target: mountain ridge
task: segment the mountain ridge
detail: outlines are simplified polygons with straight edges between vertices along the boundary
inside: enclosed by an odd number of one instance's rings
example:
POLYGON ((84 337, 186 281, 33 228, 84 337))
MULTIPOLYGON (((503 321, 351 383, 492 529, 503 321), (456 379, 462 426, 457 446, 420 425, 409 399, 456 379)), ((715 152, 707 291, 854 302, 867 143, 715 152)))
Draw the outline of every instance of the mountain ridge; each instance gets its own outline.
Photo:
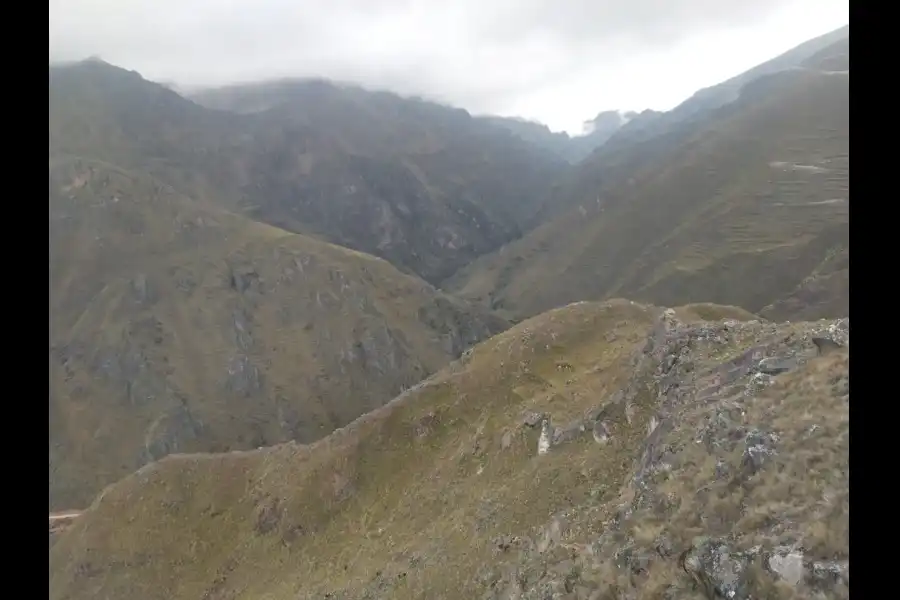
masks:
POLYGON ((58 159, 51 163, 51 212, 50 479, 51 507, 83 506, 100 487, 171 451, 249 448, 294 439, 311 441, 386 401, 458 355, 472 343, 508 326, 501 319, 440 292, 420 279, 402 274, 382 259, 258 223, 186 197, 155 179, 84 159, 58 159))
POLYGON ((388 404, 310 446, 289 445, 226 455, 170 456, 107 488, 51 549, 51 598, 112 598, 124 593, 138 600, 208 597, 251 598, 416 598, 465 595, 472 598, 540 597, 551 592, 605 598, 640 591, 647 598, 691 597, 710 585, 709 599, 738 589, 735 597, 794 598, 817 590, 846 599, 846 496, 839 481, 819 475, 833 468, 847 476, 848 323, 844 321, 782 324, 763 322, 738 309, 708 305, 665 310, 620 300, 601 303, 580 303, 545 313, 474 347, 472 352, 388 404), (803 546, 800 582, 767 557, 793 553, 790 540, 803 546), (130 521, 121 518, 139 495, 143 511, 130 521), (722 549, 723 566, 706 556, 711 542, 722 549), (756 443, 765 455, 754 463, 745 458, 756 443), (837 571, 835 582, 816 570, 819 563, 837 571), (815 525, 819 513, 832 529, 830 534, 815 525), (815 350, 826 337, 838 350, 815 350), (541 452, 543 431, 549 431, 549 451, 541 452), (831 498, 824 506, 808 501, 824 494, 831 498), (764 541, 767 554, 750 545, 764 541), (711 493, 687 493, 705 485, 711 493))
MULTIPOLYGON (((715 111, 666 142, 652 136, 625 149, 614 138, 594 154, 568 182, 570 197, 579 201, 519 239, 473 262, 442 284, 447 289, 503 311, 508 317, 521 318, 570 301, 621 296, 668 305, 705 301, 737 305, 759 312, 769 305, 804 311, 802 304, 780 302, 831 254, 849 248, 849 76, 803 68, 767 74, 745 85, 740 99, 715 111)), ((808 316, 835 317, 848 313, 847 275, 832 280, 841 286, 838 296, 819 313, 803 312, 808 316)), ((784 311, 767 316, 790 318, 784 311)))
POLYGON ((464 111, 328 82, 286 81, 214 91, 199 104, 131 73, 95 61, 51 76, 50 235, 50 509, 88 508, 51 517, 50 596, 60 600, 239 600, 472 598, 482 600, 612 600, 849 598, 849 318, 849 242, 849 38, 838 33, 776 58, 776 67, 724 94, 684 119, 644 111, 576 166, 464 111))
POLYGON ((240 114, 201 106, 164 87, 142 79, 138 74, 95 61, 50 69, 50 133, 54 152, 94 158, 147 172, 187 194, 219 203, 225 208, 291 231, 311 235, 386 258, 400 269, 436 283, 479 254, 517 236, 530 222, 556 178, 565 173, 565 162, 503 131, 471 119, 465 111, 357 88, 339 88, 328 82, 291 82, 240 91, 287 97, 269 99, 277 105, 262 113, 240 114))

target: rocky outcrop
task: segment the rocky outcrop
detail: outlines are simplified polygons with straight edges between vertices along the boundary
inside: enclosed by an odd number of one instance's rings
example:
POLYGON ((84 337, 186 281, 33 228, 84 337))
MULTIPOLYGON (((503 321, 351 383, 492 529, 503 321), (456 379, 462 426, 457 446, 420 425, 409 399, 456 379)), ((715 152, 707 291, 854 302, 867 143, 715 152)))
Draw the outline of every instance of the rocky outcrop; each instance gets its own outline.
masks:
POLYGON ((669 311, 620 300, 607 303, 578 303, 531 319, 467 351, 459 361, 310 447, 293 443, 246 453, 168 457, 113 485, 52 548, 51 588, 59 599, 132 596, 135 600, 206 597, 358 600, 380 598, 472 598, 486 600, 617 600, 845 598, 849 597, 849 320, 773 324, 743 313, 738 320, 703 321, 683 309, 669 311), (205 577, 192 566, 201 559, 211 566, 205 577), (196 556, 185 563, 184 548, 197 548, 196 556), (163 597, 158 582, 178 589, 163 597))
MULTIPOLYGON (((554 516, 544 528, 517 542, 518 558, 510 562, 484 593, 484 600, 655 598, 734 598, 849 598, 849 319, 791 325, 756 321, 686 324, 676 319, 673 311, 666 311, 644 347, 634 355, 634 378, 603 410, 621 410, 647 422, 643 452, 633 460, 632 478, 611 506, 586 503, 554 516), (586 535, 592 528, 601 531, 596 536, 586 535)), ((598 441, 609 439, 608 426, 595 419, 594 436, 598 441)))

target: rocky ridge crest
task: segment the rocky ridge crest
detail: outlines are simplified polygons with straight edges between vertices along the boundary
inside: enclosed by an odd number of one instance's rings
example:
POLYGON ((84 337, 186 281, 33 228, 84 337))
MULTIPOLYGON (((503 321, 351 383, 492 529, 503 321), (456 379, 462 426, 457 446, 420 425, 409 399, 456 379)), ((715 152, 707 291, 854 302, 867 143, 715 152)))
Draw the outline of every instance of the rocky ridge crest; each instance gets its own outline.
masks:
POLYGON ((466 351, 458 361, 383 406, 310 446, 290 444, 240 454, 169 457, 108 488, 51 550, 51 588, 58 598, 230 598, 366 600, 463 597, 485 600, 739 599, 848 598, 849 590, 849 320, 772 324, 732 307, 698 306, 669 310, 619 300, 603 303, 578 303, 532 318, 466 351))
POLYGON ((585 600, 655 598, 761 599, 766 598, 849 598, 849 319, 796 324, 730 320, 686 323, 668 308, 645 344, 634 356, 635 375, 601 412, 554 431, 552 447, 571 438, 566 432, 593 431, 595 441, 604 445, 615 430, 607 419, 619 412, 630 424, 641 396, 653 397, 643 449, 632 465, 632 476, 615 502, 606 507, 589 502, 557 514, 529 537, 499 538, 496 553, 516 556, 501 567, 485 567, 480 575, 487 587, 483 600, 585 600), (736 343, 745 349, 736 354, 721 355, 736 343))

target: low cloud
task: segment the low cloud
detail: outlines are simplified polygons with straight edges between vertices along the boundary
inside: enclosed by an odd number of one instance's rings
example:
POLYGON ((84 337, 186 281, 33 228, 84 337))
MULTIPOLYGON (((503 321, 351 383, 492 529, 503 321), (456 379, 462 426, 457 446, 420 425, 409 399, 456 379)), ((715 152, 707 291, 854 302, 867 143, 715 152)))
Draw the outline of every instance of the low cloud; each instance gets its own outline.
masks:
MULTIPOLYGON (((603 108, 641 108, 645 106, 611 106, 602 102, 610 87, 636 86, 622 77, 633 61, 646 62, 709 34, 761 25, 792 2, 763 0, 753 3, 734 0, 459 0, 450 3, 428 0, 63 0, 50 0, 50 60, 77 60, 91 55, 142 73, 145 77, 191 85, 214 85, 287 76, 322 76, 410 94, 420 94, 466 107, 474 112, 538 112, 533 116, 560 123, 568 119, 574 127, 603 108), (573 82, 589 80, 574 94, 596 93, 588 113, 568 116, 580 103, 560 98, 555 109, 536 107, 553 105, 554 90, 570 95, 573 82)), ((794 0, 793 5, 812 5, 835 16, 845 9, 831 0, 794 0)), ((655 101, 647 92, 628 93, 648 105, 655 101)), ((839 14, 826 24, 842 25, 839 14)))

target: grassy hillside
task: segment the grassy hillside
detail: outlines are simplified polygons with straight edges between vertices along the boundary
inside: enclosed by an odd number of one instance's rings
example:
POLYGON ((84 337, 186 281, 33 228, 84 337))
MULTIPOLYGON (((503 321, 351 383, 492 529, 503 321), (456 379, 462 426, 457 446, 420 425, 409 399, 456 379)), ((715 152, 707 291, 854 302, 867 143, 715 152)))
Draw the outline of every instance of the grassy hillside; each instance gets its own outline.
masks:
POLYGON ((810 69, 785 71, 762 77, 745 86, 740 99, 683 132, 677 148, 657 151, 648 157, 642 152, 654 139, 624 150, 619 163, 588 173, 590 162, 582 166, 585 178, 573 184, 582 192, 579 206, 460 271, 442 286, 467 298, 484 302, 515 317, 527 316, 575 300, 625 297, 667 305, 704 301, 741 306, 755 312, 780 301, 782 316, 824 317, 845 314, 849 291, 840 278, 830 280, 831 299, 803 305, 804 293, 796 291, 831 257, 849 251, 849 76, 810 69))
POLYGON ((470 117, 467 112, 418 100, 320 81, 277 82, 204 92, 197 99, 224 110, 203 107, 137 75, 96 60, 50 69, 50 139, 54 153, 102 160, 129 169, 149 173, 187 196, 203 198, 246 216, 293 232, 320 235, 326 240, 386 258, 403 271, 413 272, 435 283, 471 260, 516 237, 546 199, 555 180, 565 172, 565 162, 503 130, 470 117))
POLYGON ((249 452, 170 456, 110 486, 52 547, 50 559, 51 598, 213 599, 514 598, 717 598, 801 598, 818 588, 826 598, 848 597, 847 559, 849 350, 839 348, 817 358, 813 337, 826 336, 847 345, 847 323, 771 325, 735 308, 698 305, 666 312, 626 301, 575 304, 537 316, 479 345, 456 362, 393 401, 310 446, 291 444, 249 452), (549 452, 538 452, 544 430, 550 439, 549 452), (699 321, 704 317, 730 317, 724 321, 699 321))
POLYGON ((377 406, 438 369, 470 345, 506 327, 502 320, 444 295, 420 279, 404 275, 383 260, 257 222, 185 196, 156 178, 93 160, 61 157, 50 162, 50 507, 69 508, 86 505, 101 487, 170 452, 240 450, 290 440, 313 441, 377 406))
POLYGON ((776 57, 752 68, 724 82, 698 91, 664 118, 668 120, 685 120, 703 112, 717 108, 735 100, 744 86, 759 78, 802 65, 826 49, 838 45, 848 45, 850 32, 848 24, 837 29, 807 41, 776 57))
POLYGON ((787 70, 811 66, 816 69, 833 70, 830 66, 818 63, 819 57, 837 52, 846 56, 849 62, 849 25, 806 42, 774 58, 719 84, 700 90, 674 109, 666 112, 646 110, 632 118, 581 162, 579 166, 554 189, 552 200, 545 203, 536 220, 546 222, 589 201, 594 201, 612 189, 625 185, 638 173, 653 166, 662 157, 680 150, 716 111, 738 99, 744 86, 760 78, 787 70))

